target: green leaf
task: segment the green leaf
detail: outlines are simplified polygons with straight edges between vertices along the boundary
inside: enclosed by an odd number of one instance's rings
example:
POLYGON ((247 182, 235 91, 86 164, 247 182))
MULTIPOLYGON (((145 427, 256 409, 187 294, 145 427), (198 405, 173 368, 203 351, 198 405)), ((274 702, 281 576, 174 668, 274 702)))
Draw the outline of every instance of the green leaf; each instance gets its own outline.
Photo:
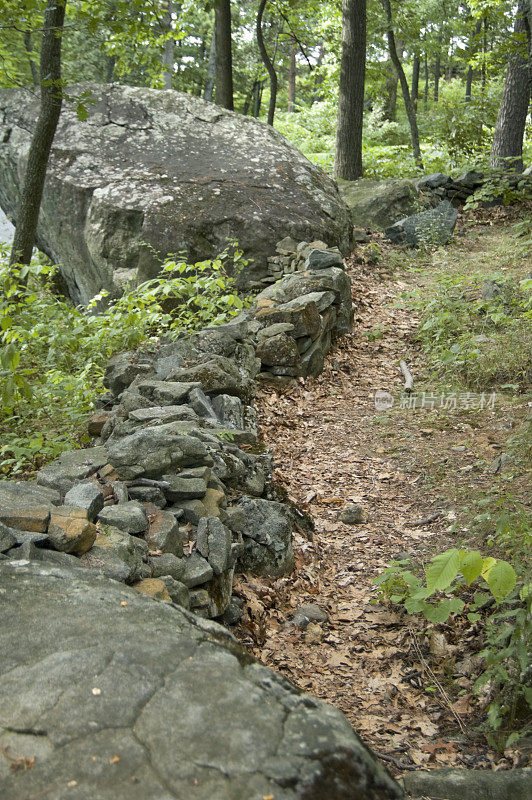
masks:
POLYGON ((500 560, 490 569, 489 573, 485 579, 493 595, 498 602, 502 601, 506 597, 511 593, 515 586, 516 582, 516 577, 515 570, 508 562, 500 560))
POLYGON ((460 554, 457 549, 453 548, 437 555, 432 560, 431 564, 426 571, 426 577, 427 589, 432 593, 437 590, 443 591, 448 588, 459 572, 460 554))
POLYGON ((480 576, 483 564, 482 554, 478 551, 473 551, 463 554, 461 561, 460 570, 469 585, 480 576))

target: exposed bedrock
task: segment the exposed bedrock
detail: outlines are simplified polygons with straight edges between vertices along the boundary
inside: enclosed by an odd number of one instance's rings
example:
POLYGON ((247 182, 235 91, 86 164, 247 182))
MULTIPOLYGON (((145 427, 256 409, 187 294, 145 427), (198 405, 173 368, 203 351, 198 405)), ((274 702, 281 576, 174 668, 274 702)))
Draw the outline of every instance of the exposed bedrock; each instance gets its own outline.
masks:
POLYGON ((340 711, 297 690, 283 678, 254 661, 219 624, 203 621, 178 607, 145 598, 130 588, 86 570, 19 561, 0 563, 0 707, 0 746, 9 757, 0 759, 0 800, 21 800, 31 797, 85 800, 216 800, 401 800, 403 792, 360 740, 340 711), (10 756, 32 768, 10 769, 10 756))

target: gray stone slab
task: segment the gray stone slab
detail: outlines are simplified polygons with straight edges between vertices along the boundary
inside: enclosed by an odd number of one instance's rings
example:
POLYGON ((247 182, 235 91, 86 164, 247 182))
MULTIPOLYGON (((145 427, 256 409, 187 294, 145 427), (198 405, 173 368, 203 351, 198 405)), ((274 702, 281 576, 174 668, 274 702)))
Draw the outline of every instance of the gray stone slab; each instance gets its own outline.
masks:
POLYGON ((270 795, 279 800, 401 800, 402 791, 362 742, 339 711, 294 689, 286 680, 254 661, 221 626, 200 620, 178 608, 145 597, 96 573, 20 561, 0 562, 0 694, 3 728, 0 724, 0 746, 9 746, 18 757, 36 758, 32 769, 12 772, 6 759, 0 759, 0 800, 20 800, 45 794, 54 800, 189 800, 255 800, 270 795))

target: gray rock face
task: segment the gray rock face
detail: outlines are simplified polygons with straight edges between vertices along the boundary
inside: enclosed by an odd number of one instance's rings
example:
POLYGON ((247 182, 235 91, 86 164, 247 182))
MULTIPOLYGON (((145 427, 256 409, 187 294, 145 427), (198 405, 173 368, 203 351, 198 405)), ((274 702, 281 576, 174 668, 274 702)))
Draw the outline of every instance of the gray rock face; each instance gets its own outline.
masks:
POLYGON ((386 236, 392 241, 396 243, 404 242, 414 247, 425 246, 438 246, 447 244, 451 239, 459 214, 447 198, 434 209, 416 214, 400 220, 386 230, 386 236))
POLYGON ((179 423, 170 423, 159 426, 143 428, 137 432, 118 440, 109 440, 106 445, 108 458, 115 468, 120 479, 129 480, 144 476, 152 478, 157 478, 177 467, 199 464, 206 456, 205 445, 195 437, 186 435, 179 423))
POLYGON ((242 531, 244 538, 244 552, 240 560, 242 568, 259 575, 278 576, 288 573, 293 569, 294 559, 291 538, 292 525, 289 509, 281 503, 260 499, 243 498, 239 504, 245 515, 245 523, 242 531))
POLYGON ((82 509, 86 511, 89 520, 94 520, 98 513, 102 510, 104 502, 103 494, 99 486, 94 483, 88 482, 75 485, 72 489, 69 490, 65 496, 65 504, 72 507, 82 509))
MULTIPOLYGON (((88 106, 89 118, 81 123, 72 107, 64 107, 53 145, 39 221, 38 246, 60 265, 72 300, 85 303, 103 288, 115 293, 131 280, 153 278, 167 254, 185 250, 192 262, 211 257, 225 248, 228 235, 238 239, 247 257, 255 259, 243 276, 245 283, 263 278, 267 271, 267 257, 273 254, 276 242, 288 234, 300 240, 317 237, 348 252, 350 245, 350 215, 333 181, 270 127, 250 117, 241 116, 186 94, 115 85, 94 85, 72 88, 73 93, 90 88, 94 103, 88 106)), ((37 115, 38 101, 25 90, 2 91, 0 95, 0 204, 9 217, 15 216, 31 131, 37 115)))
POLYGON ((148 528, 148 523, 144 507, 136 501, 129 501, 104 508, 98 515, 99 521, 104 525, 110 525, 134 535, 142 533, 148 528))
POLYGON ((401 800, 404 793, 365 746, 339 711, 294 689, 287 681, 254 661, 221 626, 199 620, 177 607, 146 598, 133 590, 86 571, 19 562, 1 562, 0 571, 0 704, 4 726, 0 725, 0 745, 22 757, 35 758, 33 768, 13 773, 6 758, 0 761, 0 800, 15 800, 47 794, 57 800, 74 797, 78 800, 176 800, 187 797, 197 800, 253 800, 272 795, 278 800, 401 800))
POLYGON ((95 447, 82 450, 76 450, 64 452, 53 462, 42 468, 37 475, 37 484, 57 491, 63 494, 67 493, 74 485, 96 473, 99 469, 107 463, 107 454, 104 447, 95 447))
POLYGON ((379 181, 371 179, 360 179, 356 181, 339 181, 339 187, 340 193, 352 212, 353 223, 357 226, 384 229, 393 224, 399 219, 419 211, 424 207, 418 190, 414 182, 408 179, 379 181))
POLYGON ((405 789, 413 796, 429 795, 432 800, 529 800, 532 783, 532 768, 524 768, 498 772, 488 771, 457 769, 449 769, 411 772, 404 776, 405 789))

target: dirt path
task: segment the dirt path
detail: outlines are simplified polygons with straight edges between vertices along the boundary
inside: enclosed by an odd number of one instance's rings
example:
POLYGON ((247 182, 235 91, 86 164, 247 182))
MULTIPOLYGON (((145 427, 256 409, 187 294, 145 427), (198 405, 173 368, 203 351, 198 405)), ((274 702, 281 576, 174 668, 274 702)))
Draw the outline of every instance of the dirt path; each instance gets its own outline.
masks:
POLYGON ((352 261, 348 266, 353 282, 354 332, 343 339, 331 354, 322 376, 285 392, 263 391, 258 400, 263 439, 274 453, 277 479, 300 507, 309 511, 315 522, 314 533, 301 531, 296 535, 296 575, 275 581, 241 578, 235 589, 245 600, 247 610, 236 633, 260 660, 286 675, 294 684, 340 707, 365 740, 388 761, 393 772, 420 764, 486 767, 512 763, 489 750, 481 736, 471 734, 471 725, 480 711, 479 701, 471 694, 472 679, 463 660, 472 631, 444 629, 443 650, 438 657, 438 641, 424 636, 422 623, 375 602, 377 595, 373 580, 392 558, 412 557, 422 563, 457 539, 450 528, 460 515, 460 500, 494 480, 474 465, 494 459, 508 435, 506 412, 500 408, 479 410, 465 407, 450 411, 400 408, 402 381, 397 362, 404 358, 424 390, 431 388, 423 357, 412 340, 418 322, 397 300, 417 279, 404 271, 398 279, 375 275, 375 268, 352 261), (310 623, 306 630, 286 623, 303 603, 316 603, 328 612, 327 623, 310 623), (368 513, 367 524, 343 525, 337 515, 346 502, 360 503, 368 513), (379 389, 392 393, 396 401, 392 410, 380 411, 375 408, 375 392, 379 389), (440 514, 434 522, 421 522, 436 512, 440 514))

